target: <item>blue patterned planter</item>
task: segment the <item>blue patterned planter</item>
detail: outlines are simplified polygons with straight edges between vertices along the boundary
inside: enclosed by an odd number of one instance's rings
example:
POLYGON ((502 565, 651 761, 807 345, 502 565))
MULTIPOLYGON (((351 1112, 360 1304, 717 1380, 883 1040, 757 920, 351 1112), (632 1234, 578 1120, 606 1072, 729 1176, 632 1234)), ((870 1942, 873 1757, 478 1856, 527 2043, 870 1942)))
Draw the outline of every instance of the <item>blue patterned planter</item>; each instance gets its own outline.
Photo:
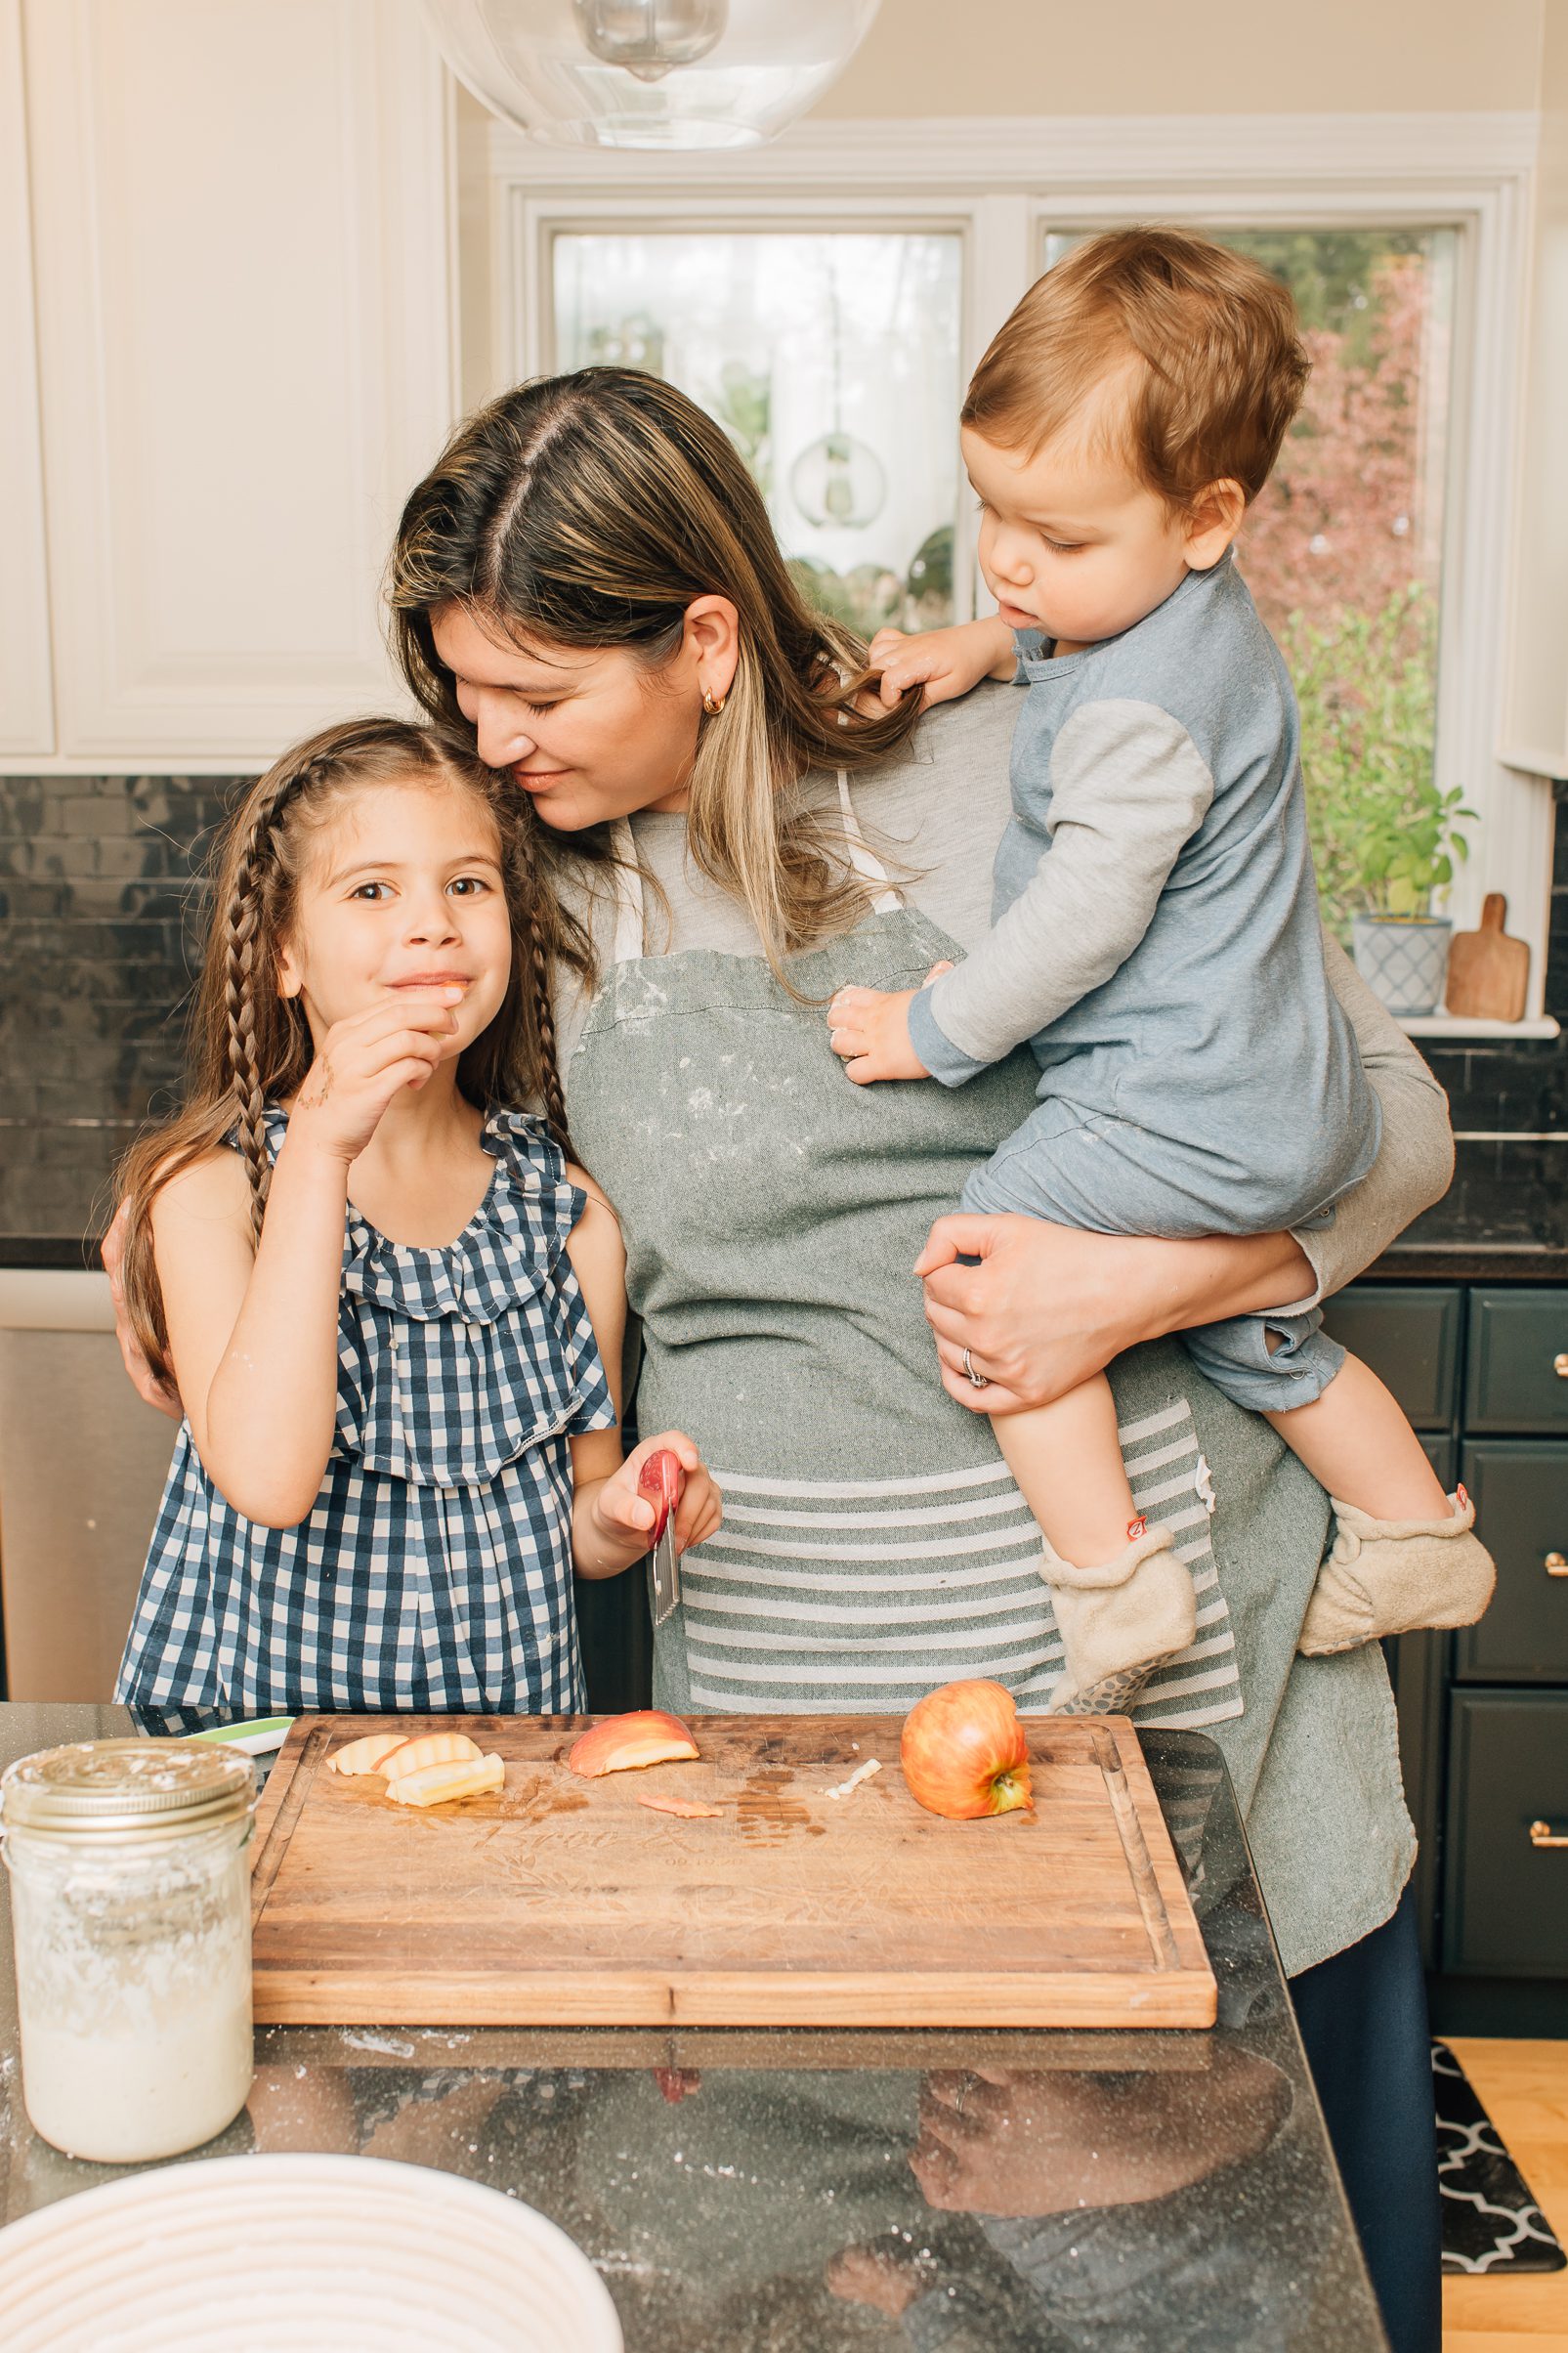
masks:
POLYGON ((1424 1015, 1434 1013, 1443 996, 1452 924, 1447 919, 1399 919, 1358 915, 1352 920, 1353 955, 1356 967, 1381 1002, 1396 1015, 1424 1015))

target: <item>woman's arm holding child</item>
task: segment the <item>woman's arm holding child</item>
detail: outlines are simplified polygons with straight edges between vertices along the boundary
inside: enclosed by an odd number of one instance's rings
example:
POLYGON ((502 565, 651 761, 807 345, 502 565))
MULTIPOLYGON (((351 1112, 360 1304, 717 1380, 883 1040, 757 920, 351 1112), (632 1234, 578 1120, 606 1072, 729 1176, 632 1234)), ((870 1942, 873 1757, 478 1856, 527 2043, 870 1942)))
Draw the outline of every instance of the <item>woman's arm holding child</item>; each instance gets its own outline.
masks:
POLYGON ((621 1436, 621 1372, 626 1311, 624 1249, 615 1216, 604 1194, 581 1168, 569 1167, 570 1179, 587 1193, 587 1204, 570 1239, 569 1254, 588 1311, 616 1416, 616 1428, 575 1435, 571 1442, 574 1484, 572 1532, 575 1573, 592 1581, 619 1574, 645 1554, 657 1515, 651 1502, 637 1490, 643 1463, 659 1450, 674 1452, 687 1477, 675 1519, 676 1551, 683 1552, 714 1533, 722 1519, 721 1497, 695 1445, 682 1432, 667 1432, 642 1441, 623 1462, 621 1436))
POLYGON ((1372 1263, 1415 1218, 1445 1195, 1454 1174, 1454 1145, 1445 1091, 1395 1019, 1377 998, 1335 939, 1324 937, 1326 973, 1353 1029, 1364 1071, 1379 1102, 1382 1117, 1379 1152, 1368 1175, 1338 1201, 1332 1224, 1299 1232, 1295 1237, 1313 1271, 1314 1287, 1281 1311, 1299 1312, 1342 1288, 1372 1263))
POLYGON ((1379 1154, 1371 1171, 1339 1201, 1332 1225, 1297 1233, 1180 1240, 1088 1234, 1021 1217, 952 1216, 938 1220, 917 1264, 949 1395, 973 1411, 993 1413, 1048 1403, 1141 1341, 1246 1312, 1298 1312, 1352 1280, 1446 1190, 1453 1168, 1453 1147, 1443 1091, 1410 1042, 1332 940, 1325 941, 1327 973, 1354 1029, 1363 1064, 1382 1109, 1379 1154), (965 1348, 992 1383, 976 1390, 963 1369, 965 1348))

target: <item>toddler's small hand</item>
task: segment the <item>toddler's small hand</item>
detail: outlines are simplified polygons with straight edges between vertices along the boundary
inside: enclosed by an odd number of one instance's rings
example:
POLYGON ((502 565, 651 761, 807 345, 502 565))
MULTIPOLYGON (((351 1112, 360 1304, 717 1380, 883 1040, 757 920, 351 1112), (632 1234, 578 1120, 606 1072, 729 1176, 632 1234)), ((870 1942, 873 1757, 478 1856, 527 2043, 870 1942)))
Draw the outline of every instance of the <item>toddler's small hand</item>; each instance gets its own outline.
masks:
POLYGON ((915 682, 912 673, 906 677, 907 649, 912 649, 917 640, 900 630, 888 626, 875 633, 868 650, 868 668, 872 674, 881 673, 877 688, 880 701, 887 707, 895 706, 910 684, 915 682))
POLYGON ((869 649, 868 665, 871 673, 880 670, 879 698, 890 708, 914 685, 922 686, 921 708, 964 695, 989 674, 1000 674, 997 665, 1005 661, 1013 641, 1003 625, 995 620, 959 624, 911 636, 890 628, 879 631, 869 649))
POLYGON ((893 628, 879 631, 869 649, 869 668, 881 671, 878 693, 883 706, 894 708, 912 686, 922 686, 921 708, 962 693, 972 681, 955 676, 951 631, 939 630, 912 637, 893 628))
POLYGON ((918 1080, 930 1075, 916 1055, 910 1039, 909 1008, 917 991, 887 993, 850 986, 838 992, 828 1005, 829 1047, 845 1063, 847 1075, 858 1085, 892 1080, 918 1080))

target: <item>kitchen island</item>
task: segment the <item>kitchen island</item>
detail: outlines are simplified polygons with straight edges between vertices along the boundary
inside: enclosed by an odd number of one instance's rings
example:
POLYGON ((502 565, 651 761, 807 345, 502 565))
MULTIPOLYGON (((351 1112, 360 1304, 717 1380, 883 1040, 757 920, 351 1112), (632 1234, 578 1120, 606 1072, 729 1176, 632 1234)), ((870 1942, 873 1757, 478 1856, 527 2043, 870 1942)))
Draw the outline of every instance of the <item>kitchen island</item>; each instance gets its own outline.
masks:
MULTIPOLYGON (((1067 2353, 1071 2351, 1379 2353, 1385 2342, 1336 2177, 1219 1752, 1200 1735, 1151 1733, 1142 1742, 1219 1984, 1219 2025, 1210 2032, 967 2030, 273 2028, 257 2031, 255 2082, 247 2111, 200 2156, 289 2150, 355 2152, 456 2172, 527 2201, 561 2224, 595 2261, 619 2309, 629 2353, 658 2346, 686 2353, 1067 2353)), ((8 1911, 0 1928, 0 2219, 10 2220, 124 2171, 64 2157, 32 2134, 22 2108, 8 1911)), ((128 1711, 110 1706, 0 1706, 0 1762, 69 1740, 120 1735, 133 1729, 128 1711)))

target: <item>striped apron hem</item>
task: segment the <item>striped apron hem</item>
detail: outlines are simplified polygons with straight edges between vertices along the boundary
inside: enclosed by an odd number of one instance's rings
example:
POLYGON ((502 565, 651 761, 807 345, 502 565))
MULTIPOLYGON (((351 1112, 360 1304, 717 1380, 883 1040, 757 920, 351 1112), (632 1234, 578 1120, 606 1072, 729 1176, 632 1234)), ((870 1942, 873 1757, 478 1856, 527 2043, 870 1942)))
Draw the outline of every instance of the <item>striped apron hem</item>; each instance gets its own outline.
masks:
MULTIPOLYGON (((694 1705, 717 1712, 769 1712, 784 1693, 815 1709, 896 1714, 941 1682, 981 1675, 1003 1683, 1027 1712, 1043 1711, 1065 1671, 1062 1644, 1040 1570, 1040 1536, 1020 1493, 1000 1460, 982 1467, 899 1479, 784 1480, 742 1471, 714 1471, 725 1497, 725 1527, 683 1562, 687 1658, 694 1705)), ((1170 1526, 1194 1586, 1198 1624, 1193 1644, 1152 1675, 1131 1714, 1143 1726, 1196 1729, 1241 1715, 1243 1707, 1232 1628, 1209 1539, 1213 1492, 1188 1402, 1183 1397, 1118 1432, 1137 1508, 1170 1526)))

